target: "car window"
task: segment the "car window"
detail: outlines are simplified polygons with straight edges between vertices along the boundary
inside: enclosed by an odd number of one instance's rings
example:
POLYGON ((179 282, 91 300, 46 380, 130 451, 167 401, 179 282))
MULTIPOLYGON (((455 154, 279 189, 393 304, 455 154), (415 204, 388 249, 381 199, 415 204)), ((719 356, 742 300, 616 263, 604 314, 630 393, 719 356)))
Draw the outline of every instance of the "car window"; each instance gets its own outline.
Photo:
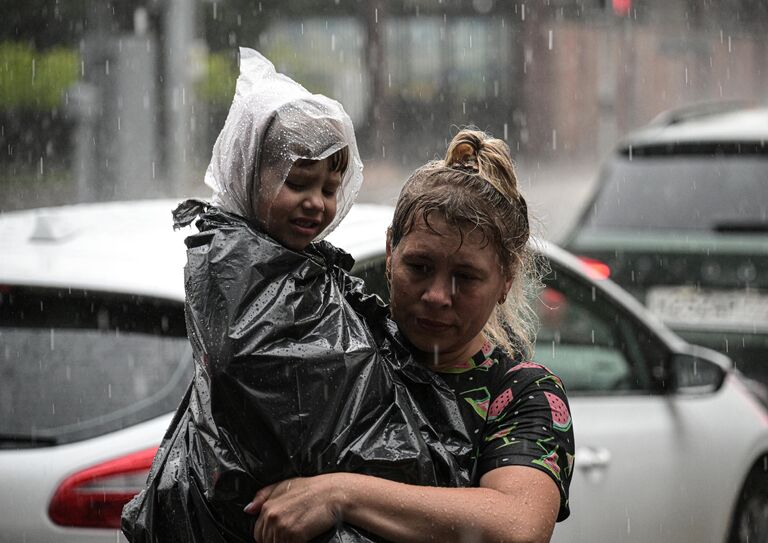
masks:
POLYGON ((653 342, 616 303, 587 281, 560 270, 553 263, 553 271, 544 279, 545 287, 534 304, 540 323, 535 346, 535 360, 545 365, 561 377, 570 393, 615 394, 651 390, 651 380, 648 373, 648 357, 658 355, 653 352, 653 342))
POLYGON ((36 444, 71 442, 98 436, 174 411, 192 377, 191 348, 185 334, 183 307, 181 303, 142 297, 63 289, 4 288, 0 294, 0 394, 0 431, 4 446, 32 446, 36 444))
POLYGON ((768 223, 766 204, 768 200, 768 151, 748 153, 745 148, 736 153, 719 153, 703 149, 704 153, 686 152, 672 154, 616 155, 604 172, 600 191, 584 218, 585 229, 640 229, 651 230, 664 229, 687 230, 749 230, 750 226, 764 229, 768 223))

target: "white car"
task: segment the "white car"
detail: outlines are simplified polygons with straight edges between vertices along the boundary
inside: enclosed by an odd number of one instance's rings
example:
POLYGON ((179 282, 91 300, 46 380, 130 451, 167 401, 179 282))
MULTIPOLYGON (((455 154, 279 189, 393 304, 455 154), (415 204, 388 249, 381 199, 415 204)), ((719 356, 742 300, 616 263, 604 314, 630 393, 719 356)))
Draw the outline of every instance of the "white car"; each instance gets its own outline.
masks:
MULTIPOLYGON (((172 231, 170 212, 177 202, 169 200, 80 205, 0 214, 0 521, 0 541, 116 542, 122 505, 142 486, 155 449, 191 376, 192 362, 183 319, 184 238, 190 231, 172 231)), ((685 344, 611 281, 591 279, 580 262, 555 247, 542 243, 540 249, 552 266, 538 304, 542 323, 535 359, 559 373, 569 391, 577 446, 575 471, 571 488, 571 517, 556 527, 554 542, 767 542, 768 538, 768 412, 723 355, 685 344)), ((357 205, 329 239, 357 258, 356 273, 366 278, 369 287, 387 297, 383 276, 384 236, 393 210, 387 206, 357 205)))

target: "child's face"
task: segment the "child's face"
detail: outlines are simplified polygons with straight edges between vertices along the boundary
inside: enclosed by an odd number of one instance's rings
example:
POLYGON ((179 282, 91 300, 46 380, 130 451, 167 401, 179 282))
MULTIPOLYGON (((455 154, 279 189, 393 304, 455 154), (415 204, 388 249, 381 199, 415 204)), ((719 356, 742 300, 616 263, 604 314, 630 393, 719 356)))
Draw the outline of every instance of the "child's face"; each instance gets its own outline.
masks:
POLYGON ((323 231, 333 220, 336 214, 337 202, 337 192, 341 183, 341 172, 330 171, 329 159, 317 161, 300 159, 293 165, 277 195, 270 205, 266 203, 259 205, 259 216, 268 218, 265 230, 278 241, 290 249, 301 251, 323 231))

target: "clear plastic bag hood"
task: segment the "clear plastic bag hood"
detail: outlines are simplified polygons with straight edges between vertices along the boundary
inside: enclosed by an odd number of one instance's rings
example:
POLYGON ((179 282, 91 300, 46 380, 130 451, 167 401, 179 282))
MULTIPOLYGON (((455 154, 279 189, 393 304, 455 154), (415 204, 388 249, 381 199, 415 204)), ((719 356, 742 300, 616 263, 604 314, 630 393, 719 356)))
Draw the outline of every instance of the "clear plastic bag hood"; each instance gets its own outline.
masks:
POLYGON ((326 236, 342 220, 352 205, 362 182, 362 164, 357 147, 351 120, 339 103, 322 95, 313 94, 285 75, 277 73, 272 63, 255 50, 240 47, 240 71, 234 99, 224 126, 217 139, 205 177, 205 183, 213 189, 213 204, 226 211, 254 220, 260 203, 269 206, 285 180, 292 165, 298 159, 322 160, 346 146, 349 150, 349 165, 344 173, 337 197, 337 213, 334 220, 320 236, 326 236))

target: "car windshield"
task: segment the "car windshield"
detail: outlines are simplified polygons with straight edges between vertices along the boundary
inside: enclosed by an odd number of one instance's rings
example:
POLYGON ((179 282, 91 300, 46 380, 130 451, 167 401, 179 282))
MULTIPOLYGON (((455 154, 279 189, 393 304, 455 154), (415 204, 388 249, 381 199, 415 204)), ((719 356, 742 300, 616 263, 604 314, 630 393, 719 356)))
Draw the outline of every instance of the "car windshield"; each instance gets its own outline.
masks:
POLYGON ((622 154, 615 156, 604 172, 600 192, 585 216, 585 228, 596 230, 614 229, 740 231, 765 231, 768 226, 768 153, 739 153, 717 154, 706 151, 668 154, 622 154))
POLYGON ((172 411, 178 403, 191 377, 191 351, 185 332, 182 304, 148 298, 59 289, 4 288, 0 296, 0 411, 5 414, 0 420, 0 447, 8 448, 52 445, 87 439, 139 423, 172 411))

